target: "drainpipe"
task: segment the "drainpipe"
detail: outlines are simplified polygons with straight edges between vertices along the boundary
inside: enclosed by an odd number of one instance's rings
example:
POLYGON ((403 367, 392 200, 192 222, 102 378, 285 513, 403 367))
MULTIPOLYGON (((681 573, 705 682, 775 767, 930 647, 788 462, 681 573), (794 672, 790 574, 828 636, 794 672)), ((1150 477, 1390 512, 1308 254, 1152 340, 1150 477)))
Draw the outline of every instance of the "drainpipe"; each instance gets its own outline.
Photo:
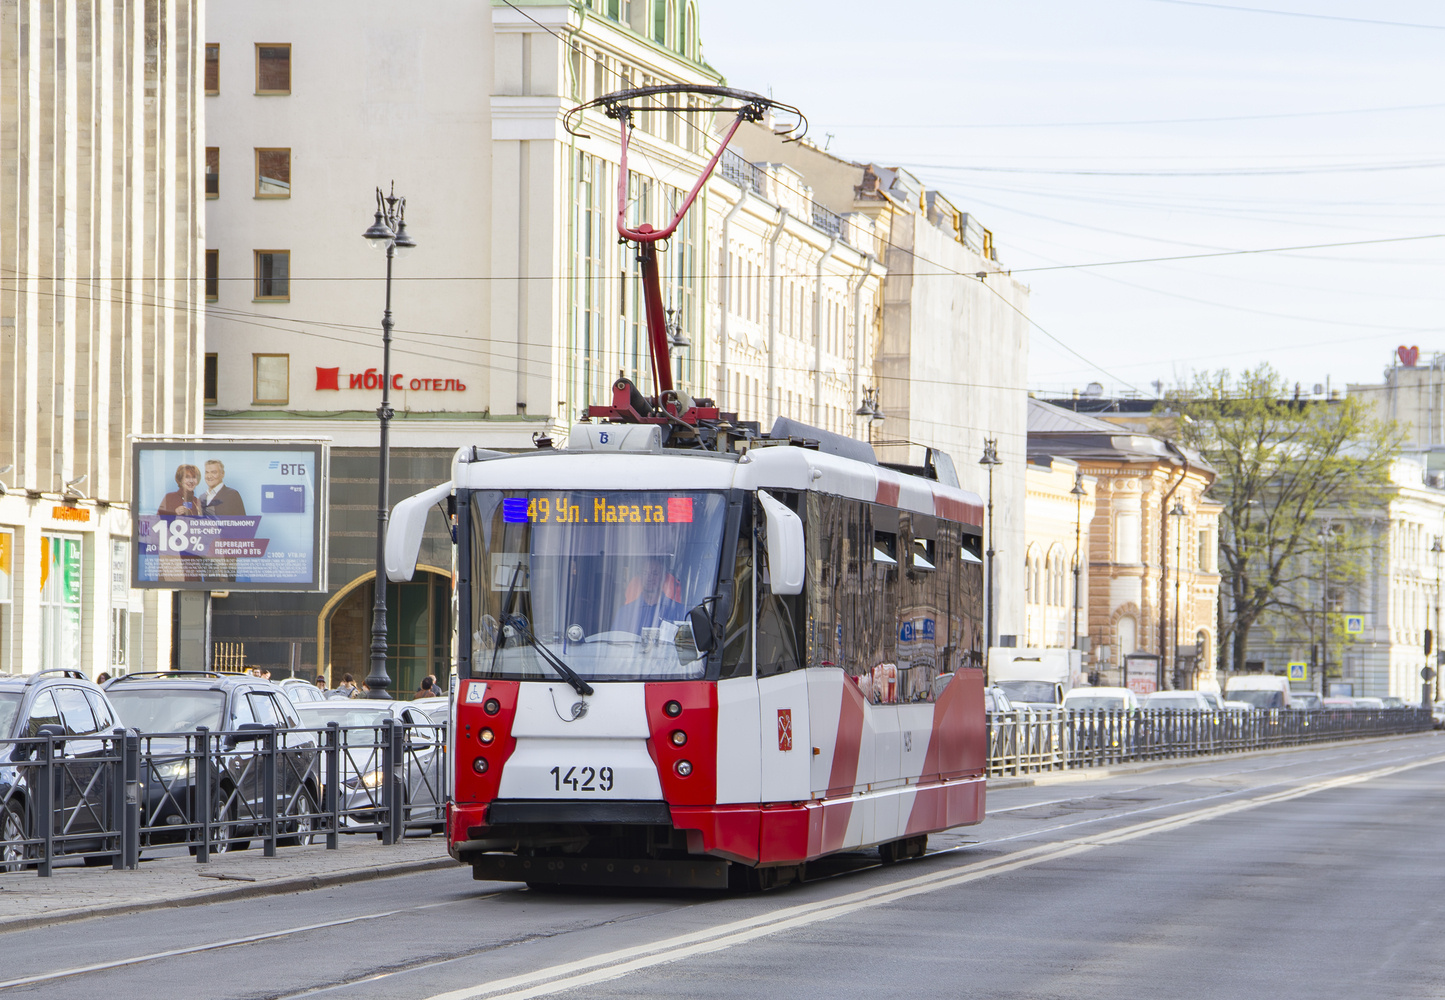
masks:
MULTIPOLYGON (((1171 671, 1176 667, 1173 654, 1166 656, 1167 630, 1167 616, 1165 612, 1167 605, 1168 553, 1168 502, 1187 477, 1190 470, 1190 463, 1187 455, 1170 440, 1164 439, 1164 446, 1182 461, 1182 470, 1180 475, 1162 498, 1160 506, 1160 544, 1161 570, 1158 625, 1158 646, 1160 653, 1161 670, 1167 661, 1169 670, 1165 670, 1166 678, 1172 677, 1171 671)), ((1180 569, 1175 566, 1176 575, 1180 569)))
MULTIPOLYGON (((775 417, 774 405, 776 382, 775 354, 780 292, 778 287, 779 279, 777 261, 777 247, 790 213, 786 208, 780 207, 778 218, 772 234, 768 237, 769 253, 769 293, 767 397, 764 414, 770 414, 775 417)), ((765 421, 767 427, 771 427, 772 421, 765 421)))
MULTIPOLYGON (((850 400, 861 399, 861 387, 859 383, 859 367, 861 355, 862 322, 861 313, 861 289, 871 275, 876 262, 874 255, 870 253, 865 255, 864 268, 850 292, 853 316, 853 355, 851 369, 852 383, 850 400)), ((855 414, 855 431, 858 418, 855 414)))
MULTIPOLYGON (((721 299, 721 311, 720 334, 721 340, 717 398, 720 402, 726 399, 728 379, 729 335, 729 310, 727 300, 731 285, 730 225, 733 218, 742 208, 752 188, 745 178, 741 183, 740 195, 734 206, 726 213, 722 222, 721 241, 723 254, 721 271, 724 284, 721 299)), ((732 409, 739 409, 737 401, 732 401, 732 409)))
POLYGON ((816 268, 815 299, 813 314, 814 348, 814 387, 812 411, 813 426, 822 427, 823 422, 821 418, 823 402, 822 383, 822 322, 823 310, 822 306, 823 274, 826 263, 838 248, 839 239, 836 235, 831 238, 829 246, 820 257, 816 268))

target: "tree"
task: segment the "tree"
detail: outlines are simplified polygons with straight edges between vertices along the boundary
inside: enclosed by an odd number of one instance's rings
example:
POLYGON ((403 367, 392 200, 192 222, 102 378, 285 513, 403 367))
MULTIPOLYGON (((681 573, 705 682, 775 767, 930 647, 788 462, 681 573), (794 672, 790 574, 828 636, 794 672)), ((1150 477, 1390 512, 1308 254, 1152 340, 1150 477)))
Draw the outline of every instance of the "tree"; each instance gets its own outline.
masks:
POLYGON ((1361 533, 1345 530, 1361 507, 1372 502, 1389 480, 1390 464, 1399 447, 1395 427, 1376 419, 1368 406, 1355 397, 1325 400, 1290 398, 1287 382, 1267 364, 1233 377, 1228 370, 1196 374, 1192 386, 1167 398, 1180 417, 1175 438, 1200 453, 1218 473, 1209 495, 1222 505, 1220 543, 1222 585, 1228 611, 1221 625, 1220 653, 1230 650, 1233 669, 1242 667, 1252 629, 1276 616, 1308 621, 1312 610, 1300 597, 1317 577, 1322 559, 1330 559, 1332 594, 1358 572, 1359 556, 1371 542, 1361 533))

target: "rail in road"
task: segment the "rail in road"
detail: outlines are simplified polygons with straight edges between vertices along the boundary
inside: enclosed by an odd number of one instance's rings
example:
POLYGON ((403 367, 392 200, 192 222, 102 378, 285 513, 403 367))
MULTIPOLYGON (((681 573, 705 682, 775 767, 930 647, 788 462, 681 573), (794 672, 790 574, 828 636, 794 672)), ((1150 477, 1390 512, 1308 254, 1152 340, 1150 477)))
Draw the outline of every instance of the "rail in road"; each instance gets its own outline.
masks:
POLYGON ((1438 793, 1445 774, 1445 739, 1424 735, 1193 762, 1170 769, 991 792, 991 816, 982 826, 934 836, 927 856, 887 867, 865 854, 841 857, 815 881, 757 895, 661 893, 540 893, 515 885, 471 883, 462 872, 432 872, 312 893, 72 926, 71 932, 23 931, 0 936, 0 953, 7 956, 0 988, 50 997, 181 995, 203 975, 219 995, 457 1000, 536 997, 851 996, 866 982, 895 995, 916 990, 979 995, 1121 996, 1164 989, 1172 995, 1426 996, 1442 992, 1441 920, 1429 890, 1445 872, 1436 841, 1445 810, 1438 793))

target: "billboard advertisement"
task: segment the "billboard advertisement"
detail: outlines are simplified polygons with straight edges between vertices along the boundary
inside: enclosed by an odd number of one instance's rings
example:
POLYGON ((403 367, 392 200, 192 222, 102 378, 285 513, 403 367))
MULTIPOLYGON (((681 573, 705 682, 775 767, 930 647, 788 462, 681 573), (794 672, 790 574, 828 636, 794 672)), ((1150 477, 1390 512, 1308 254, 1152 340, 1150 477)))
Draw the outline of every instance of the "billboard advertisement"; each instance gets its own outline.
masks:
POLYGON ((132 448, 133 489, 132 586, 144 589, 224 591, 326 591, 327 448, 317 442, 175 440, 134 442, 132 448))

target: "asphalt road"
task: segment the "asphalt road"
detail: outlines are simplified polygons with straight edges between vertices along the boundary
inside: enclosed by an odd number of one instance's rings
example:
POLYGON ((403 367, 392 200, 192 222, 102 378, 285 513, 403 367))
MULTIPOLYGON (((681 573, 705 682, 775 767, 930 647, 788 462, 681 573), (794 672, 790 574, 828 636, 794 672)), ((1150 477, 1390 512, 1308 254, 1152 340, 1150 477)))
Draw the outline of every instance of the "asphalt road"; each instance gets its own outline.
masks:
POLYGON ((843 859, 827 877, 757 896, 538 892, 511 884, 473 883, 463 871, 431 872, 299 893, 0 934, 0 992, 7 996, 138 998, 191 997, 460 1000, 470 997, 739 997, 838 998, 864 995, 1017 998, 1082 997, 1403 997, 1445 996, 1445 795, 1445 737, 1429 735, 1203 762, 1106 779, 1078 779, 990 792, 986 823, 932 837, 928 857, 886 868, 864 855, 843 859))

